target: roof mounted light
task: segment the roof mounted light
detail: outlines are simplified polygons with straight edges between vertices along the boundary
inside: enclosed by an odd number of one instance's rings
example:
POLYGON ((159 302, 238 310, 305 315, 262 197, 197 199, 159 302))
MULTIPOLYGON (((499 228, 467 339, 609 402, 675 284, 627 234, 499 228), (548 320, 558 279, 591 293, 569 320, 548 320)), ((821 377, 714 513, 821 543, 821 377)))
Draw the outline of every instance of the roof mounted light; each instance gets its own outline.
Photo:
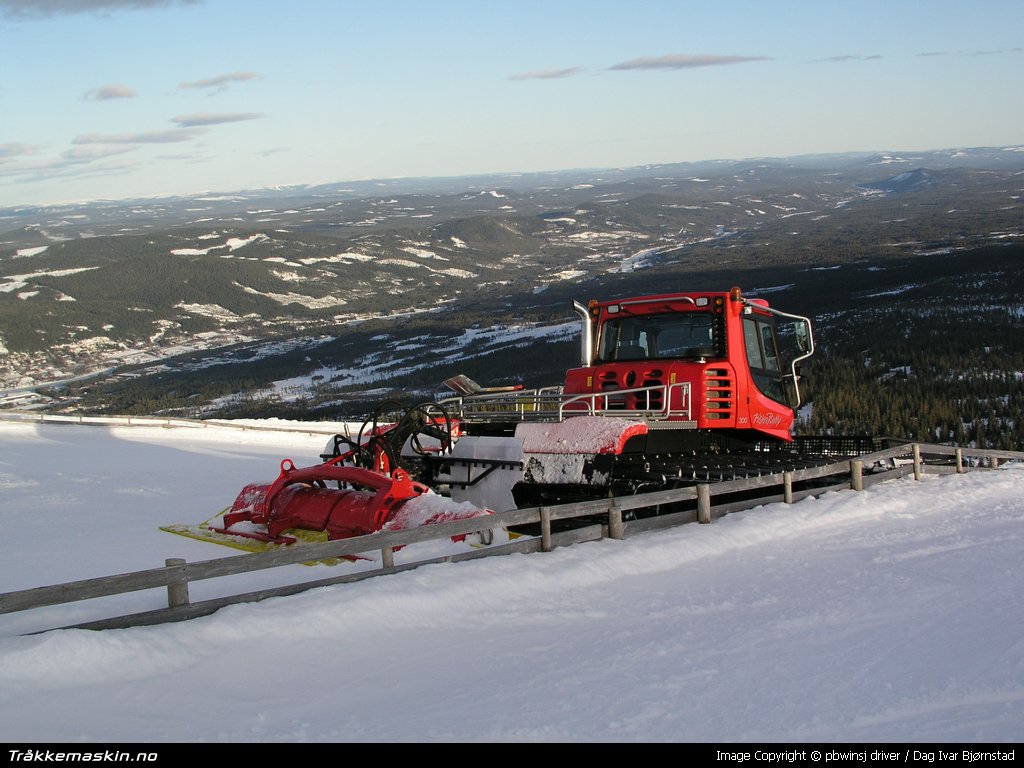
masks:
POLYGON ((742 300, 741 289, 737 286, 735 286, 730 289, 729 295, 731 301, 737 302, 742 300))

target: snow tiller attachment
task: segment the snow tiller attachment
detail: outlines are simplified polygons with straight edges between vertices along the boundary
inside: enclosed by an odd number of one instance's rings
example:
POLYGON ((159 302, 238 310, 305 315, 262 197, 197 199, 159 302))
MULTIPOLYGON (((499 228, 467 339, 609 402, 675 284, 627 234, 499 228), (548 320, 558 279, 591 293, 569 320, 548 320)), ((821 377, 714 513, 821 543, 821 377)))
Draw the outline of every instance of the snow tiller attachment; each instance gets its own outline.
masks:
POLYGON ((282 462, 280 476, 271 484, 250 484, 243 489, 228 512, 223 515, 223 527, 210 526, 212 531, 281 544, 293 544, 297 539, 284 533, 289 530, 324 531, 329 540, 365 535, 382 530, 401 530, 432 524, 482 516, 490 513, 465 504, 458 504, 435 494, 426 486, 416 482, 402 469, 395 469, 390 476, 359 467, 325 464, 299 469, 288 458, 282 462), (338 482, 339 488, 328 488, 327 482, 338 482))
MULTIPOLYGON (((200 525, 165 525, 161 530, 254 552, 302 543, 340 539, 488 516, 492 510, 440 495, 425 484, 415 480, 410 470, 400 465, 403 444, 415 453, 443 453, 452 443, 453 426, 447 418, 426 414, 420 406, 395 423, 367 422, 356 438, 334 435, 321 456, 322 464, 300 468, 290 459, 282 460, 278 477, 271 483, 252 483, 243 488, 231 506, 200 525)), ((486 525, 470 538, 488 544, 494 534, 486 525)), ((452 541, 463 542, 467 536, 456 536, 452 541)))

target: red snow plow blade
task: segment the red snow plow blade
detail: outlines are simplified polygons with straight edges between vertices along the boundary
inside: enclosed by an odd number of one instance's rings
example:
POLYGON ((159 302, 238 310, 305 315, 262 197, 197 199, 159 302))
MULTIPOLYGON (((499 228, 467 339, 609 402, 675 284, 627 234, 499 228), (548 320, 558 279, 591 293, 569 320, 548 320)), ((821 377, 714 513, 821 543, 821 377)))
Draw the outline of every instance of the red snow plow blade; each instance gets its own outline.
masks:
POLYGON ((211 531, 280 544, 293 544, 297 538, 283 534, 292 529, 325 532, 330 540, 364 535, 383 530, 400 530, 438 523, 484 516, 492 513, 465 503, 458 503, 433 493, 427 486, 412 480, 405 470, 395 469, 389 476, 364 468, 326 464, 297 469, 290 459, 281 462, 281 475, 271 484, 250 484, 243 489, 223 518, 223 527, 209 526, 211 531), (328 481, 353 486, 349 488, 328 488, 328 481))

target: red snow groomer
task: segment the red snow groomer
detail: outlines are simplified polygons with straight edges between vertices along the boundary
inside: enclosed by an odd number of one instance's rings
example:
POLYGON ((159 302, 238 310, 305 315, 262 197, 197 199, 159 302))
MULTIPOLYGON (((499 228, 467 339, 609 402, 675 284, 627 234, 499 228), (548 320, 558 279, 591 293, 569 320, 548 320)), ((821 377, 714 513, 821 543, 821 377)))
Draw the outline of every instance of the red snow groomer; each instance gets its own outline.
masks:
POLYGON ((286 461, 275 483, 247 487, 211 534, 249 536, 274 546, 301 531, 336 538, 535 507, 670 490, 699 483, 737 479, 819 464, 862 449, 830 436, 797 436, 793 427, 801 402, 799 365, 815 352, 810 318, 774 309, 766 299, 747 297, 736 287, 726 290, 633 296, 573 305, 580 319, 580 361, 566 372, 562 385, 526 389, 521 385, 483 387, 462 374, 443 382, 457 395, 402 411, 400 403, 382 403, 355 437, 335 435, 317 467, 298 469, 286 461))

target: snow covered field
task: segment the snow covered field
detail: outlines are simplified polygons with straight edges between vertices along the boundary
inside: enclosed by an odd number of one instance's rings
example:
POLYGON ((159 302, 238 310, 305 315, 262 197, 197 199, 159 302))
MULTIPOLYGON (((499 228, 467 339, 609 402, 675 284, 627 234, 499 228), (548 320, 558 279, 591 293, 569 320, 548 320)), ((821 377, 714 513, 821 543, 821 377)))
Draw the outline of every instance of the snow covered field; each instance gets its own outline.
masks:
MULTIPOLYGON (((713 523, 523 555, 438 566, 226 609, 208 617, 171 625, 100 632, 69 630, 22 636, 24 632, 98 617, 89 602, 0 616, 0 740, 7 742, 586 742, 1020 742, 1024 728, 1024 467, 1010 465, 998 471, 887 482, 858 494, 851 491, 733 514, 713 523)), ((0 423, 0 592, 159 566, 167 556, 199 561, 236 552, 158 531, 164 523, 201 521, 230 503, 243 484, 273 478, 283 457, 315 463, 326 436, 207 428, 109 427, 0 423)), ((330 574, 327 567, 294 567, 242 576, 242 589, 330 574)), ((161 607, 166 595, 153 591, 102 600, 100 615, 161 607)), ((193 600, 205 597, 206 582, 192 585, 193 600)))

